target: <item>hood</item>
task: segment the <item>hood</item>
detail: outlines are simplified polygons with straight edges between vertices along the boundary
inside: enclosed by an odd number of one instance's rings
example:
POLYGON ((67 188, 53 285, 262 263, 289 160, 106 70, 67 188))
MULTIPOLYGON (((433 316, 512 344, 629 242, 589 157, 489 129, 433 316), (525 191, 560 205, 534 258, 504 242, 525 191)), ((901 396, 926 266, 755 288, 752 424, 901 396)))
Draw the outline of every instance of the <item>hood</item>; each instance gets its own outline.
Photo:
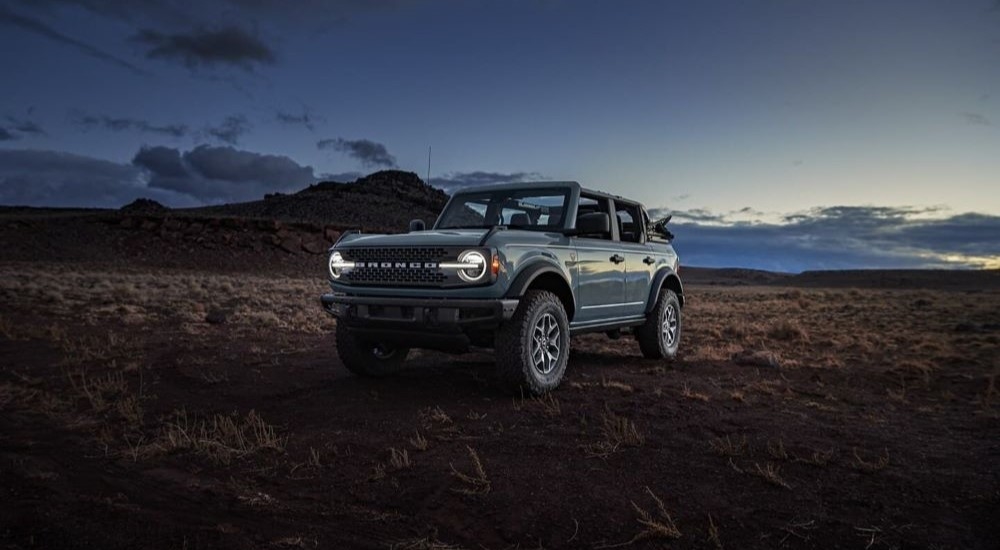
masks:
POLYGON ((420 231, 402 234, 350 234, 337 244, 337 248, 343 247, 382 246, 386 247, 425 246, 463 246, 476 247, 486 233, 487 229, 456 229, 452 230, 432 230, 420 231))

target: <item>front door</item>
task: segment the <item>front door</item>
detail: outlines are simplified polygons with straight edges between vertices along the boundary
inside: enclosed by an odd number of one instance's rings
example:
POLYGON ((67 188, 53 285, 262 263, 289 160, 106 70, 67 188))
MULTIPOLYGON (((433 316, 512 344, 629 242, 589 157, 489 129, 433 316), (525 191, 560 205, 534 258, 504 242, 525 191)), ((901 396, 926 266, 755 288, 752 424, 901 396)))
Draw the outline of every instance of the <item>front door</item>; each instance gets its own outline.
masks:
MULTIPOLYGON (((603 235, 583 235, 570 239, 577 255, 576 263, 577 277, 577 311, 574 317, 574 324, 582 324, 621 317, 625 293, 625 257, 613 241, 613 231, 603 235)), ((612 218, 610 200, 603 197, 592 197, 582 194, 579 202, 578 215, 594 212, 605 212, 612 218)))

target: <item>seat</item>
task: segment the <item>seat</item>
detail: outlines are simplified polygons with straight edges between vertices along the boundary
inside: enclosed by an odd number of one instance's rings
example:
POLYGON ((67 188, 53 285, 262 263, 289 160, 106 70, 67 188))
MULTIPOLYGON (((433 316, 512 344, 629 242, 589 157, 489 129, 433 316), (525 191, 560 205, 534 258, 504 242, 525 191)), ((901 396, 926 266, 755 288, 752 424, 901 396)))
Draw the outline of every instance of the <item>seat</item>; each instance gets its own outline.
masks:
POLYGON ((509 225, 516 226, 525 226, 530 225, 530 220, 527 214, 522 213, 512 214, 509 225))

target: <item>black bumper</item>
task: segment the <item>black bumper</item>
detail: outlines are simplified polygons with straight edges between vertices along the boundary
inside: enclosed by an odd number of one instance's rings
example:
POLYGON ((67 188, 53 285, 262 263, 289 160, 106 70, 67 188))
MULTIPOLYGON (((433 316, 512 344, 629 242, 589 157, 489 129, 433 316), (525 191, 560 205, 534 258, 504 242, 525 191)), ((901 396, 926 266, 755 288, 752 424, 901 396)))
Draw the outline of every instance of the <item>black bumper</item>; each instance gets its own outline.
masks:
POLYGON ((323 309, 360 334, 375 339, 400 345, 438 349, 468 346, 470 332, 494 329, 512 317, 518 304, 518 299, 445 299, 354 296, 325 294, 320 297, 323 309))

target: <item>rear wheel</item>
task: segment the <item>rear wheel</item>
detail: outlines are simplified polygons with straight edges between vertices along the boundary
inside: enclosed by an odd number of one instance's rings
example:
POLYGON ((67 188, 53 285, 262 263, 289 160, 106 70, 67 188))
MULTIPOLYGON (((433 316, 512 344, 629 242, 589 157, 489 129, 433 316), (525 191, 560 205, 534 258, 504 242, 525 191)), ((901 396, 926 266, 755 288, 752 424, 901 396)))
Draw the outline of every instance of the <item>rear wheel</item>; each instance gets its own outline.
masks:
POLYGON ((657 302, 651 311, 647 314, 646 321, 643 325, 637 328, 635 333, 644 357, 651 359, 668 359, 672 360, 676 357, 681 334, 681 308, 677 296, 672 290, 664 289, 659 294, 657 302))
POLYGON ((562 380, 568 360, 570 339, 568 318, 562 303, 554 293, 534 290, 526 293, 520 302, 512 318, 497 330, 495 341, 497 372, 502 381, 512 389, 522 388, 532 394, 539 395, 556 388, 562 380))
POLYGON ((348 370, 357 375, 369 377, 383 377, 397 372, 401 370, 409 352, 409 348, 390 346, 386 344, 372 341, 359 336, 348 326, 338 323, 336 330, 336 343, 340 359, 348 370))

